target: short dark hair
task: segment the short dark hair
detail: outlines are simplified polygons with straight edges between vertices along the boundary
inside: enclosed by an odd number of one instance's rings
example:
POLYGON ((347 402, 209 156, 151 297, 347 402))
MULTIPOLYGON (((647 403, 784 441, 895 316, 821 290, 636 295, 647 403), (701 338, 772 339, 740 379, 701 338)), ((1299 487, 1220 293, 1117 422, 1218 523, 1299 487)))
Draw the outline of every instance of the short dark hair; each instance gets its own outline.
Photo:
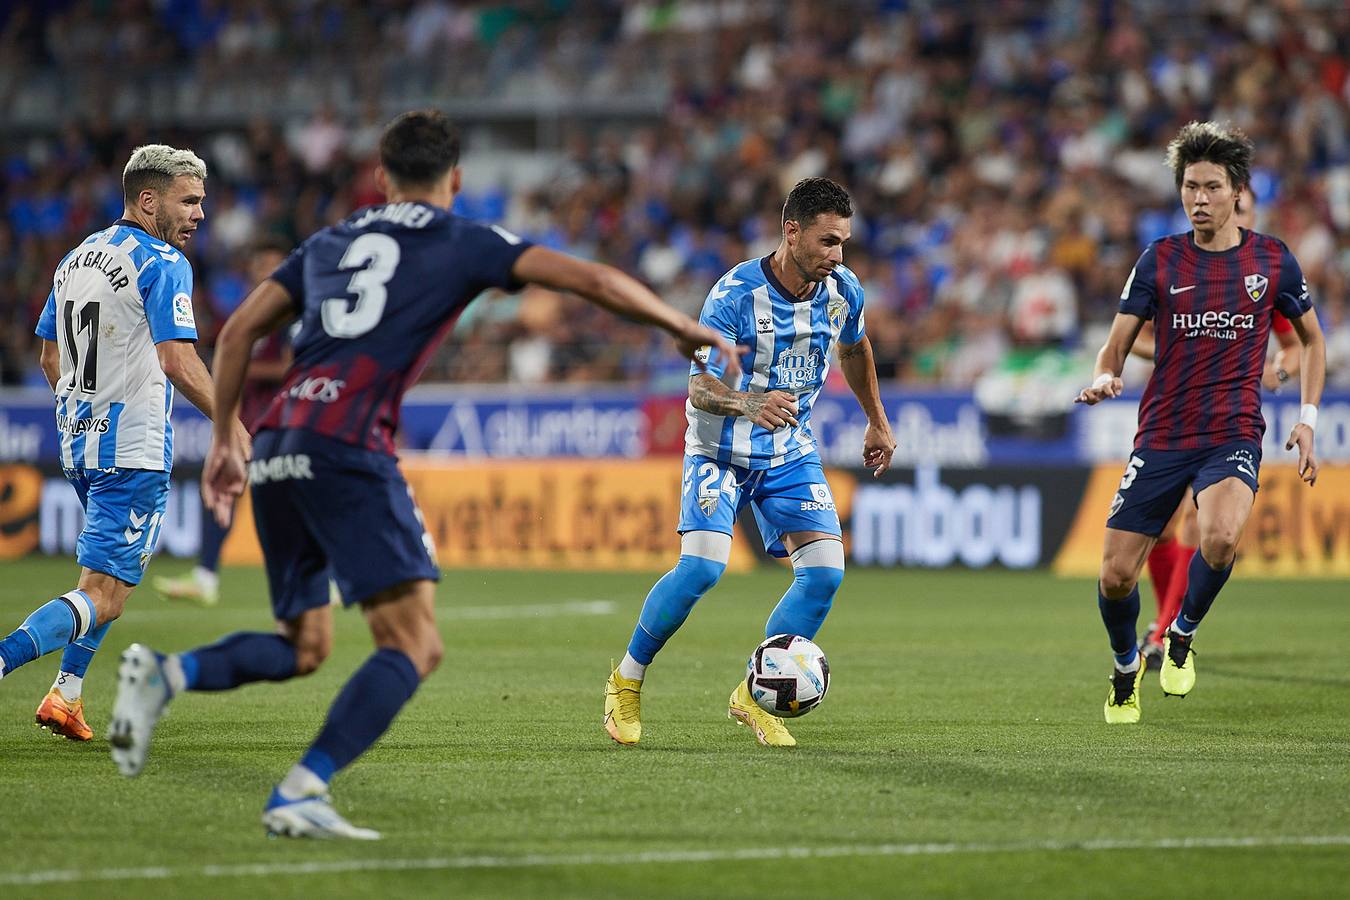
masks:
POLYGON ((820 214, 832 213, 845 218, 852 218, 853 210, 850 195, 841 185, 825 177, 811 177, 799 181, 788 194, 783 210, 783 222, 796 221, 804 228, 809 227, 820 214))
POLYGON ((415 110, 400 115, 387 126, 380 140, 379 148, 381 163, 393 180, 402 185, 430 185, 459 163, 460 141, 458 131, 446 115, 436 110, 415 110))
POLYGON ((250 254, 255 255, 270 252, 278 253, 284 256, 288 256, 293 248, 293 243, 283 236, 278 234, 265 234, 252 242, 249 248, 250 254))
POLYGON ((1209 162, 1224 168, 1228 175, 1231 187, 1236 191, 1249 186, 1251 179, 1251 164, 1254 151, 1253 142, 1244 132, 1230 123, 1203 122, 1193 121, 1181 128, 1167 148, 1166 163, 1173 170, 1177 188, 1182 186, 1185 169, 1196 162, 1209 162))

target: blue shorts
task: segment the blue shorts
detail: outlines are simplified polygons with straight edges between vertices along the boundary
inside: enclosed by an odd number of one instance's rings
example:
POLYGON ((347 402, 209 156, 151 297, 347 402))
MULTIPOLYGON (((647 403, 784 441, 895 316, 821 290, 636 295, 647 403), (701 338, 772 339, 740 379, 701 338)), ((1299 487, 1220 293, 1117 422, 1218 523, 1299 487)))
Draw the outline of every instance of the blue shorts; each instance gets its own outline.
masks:
POLYGON ((732 534, 735 517, 747 503, 752 507, 767 553, 783 558, 788 554, 781 541, 782 535, 802 531, 818 531, 838 536, 842 534, 837 511, 818 456, 813 453, 776 468, 753 470, 721 463, 704 456, 685 456, 683 467, 681 513, 678 529, 680 533, 699 530, 732 534))
POLYGON ((289 620, 329 602, 328 578, 333 577, 346 605, 358 603, 393 585, 416 579, 440 580, 434 548, 410 491, 391 455, 349 445, 299 429, 264 430, 254 438, 250 477, 253 514, 264 557, 274 615, 279 620, 289 620))
POLYGON ((64 474, 76 491, 85 512, 85 523, 76 543, 76 557, 81 566, 112 576, 128 584, 137 585, 156 548, 162 527, 170 483, 170 473, 161 471, 110 468, 106 469, 65 469, 64 474))
POLYGON ((1106 527, 1157 537, 1174 514, 1188 486, 1197 497, 1204 489, 1229 477, 1238 477, 1256 494, 1262 451, 1258 442, 1236 441, 1216 448, 1174 451, 1138 449, 1133 452, 1111 507, 1106 527))

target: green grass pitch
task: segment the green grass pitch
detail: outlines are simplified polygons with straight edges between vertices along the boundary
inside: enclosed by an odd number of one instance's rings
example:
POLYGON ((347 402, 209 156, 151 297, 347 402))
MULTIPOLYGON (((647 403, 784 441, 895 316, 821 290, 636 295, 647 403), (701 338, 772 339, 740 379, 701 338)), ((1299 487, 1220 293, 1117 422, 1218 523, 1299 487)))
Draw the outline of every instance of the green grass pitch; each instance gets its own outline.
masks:
MULTIPOLYGON (((134 781, 118 776, 100 739, 86 746, 51 738, 34 726, 31 715, 56 670, 51 656, 0 681, 0 896, 207 897, 271 896, 640 897, 1118 897, 1141 892, 1183 897, 1331 897, 1350 892, 1350 594, 1345 582, 1255 582, 1239 569, 1197 639, 1199 683, 1190 698, 1165 700, 1149 675, 1140 727, 1106 727, 1101 718, 1110 661, 1090 582, 1016 573, 850 572, 819 642, 830 657, 834 680, 825 705, 793 726, 801 747, 772 752, 726 718, 725 702, 788 575, 780 570, 724 578, 648 673, 642 746, 618 748, 601 728, 601 692, 610 659, 621 655, 651 576, 447 572, 438 596, 447 657, 381 742, 334 783, 338 807, 353 820, 386 833, 378 845, 266 840, 257 818, 268 791, 317 731, 331 697, 371 646, 359 613, 338 614, 337 650, 319 673, 302 681, 181 697, 161 724, 146 772, 134 781)), ((232 631, 270 628, 263 578, 256 570, 225 570, 222 606, 209 610, 166 604, 147 588, 138 591, 92 667, 86 689, 91 724, 102 734, 112 701, 117 654, 134 639, 162 649, 184 649, 232 631)), ((75 567, 68 559, 5 562, 0 587, 0 631, 16 627, 32 607, 68 587, 75 567)), ((183 565, 159 560, 160 574, 183 565)))

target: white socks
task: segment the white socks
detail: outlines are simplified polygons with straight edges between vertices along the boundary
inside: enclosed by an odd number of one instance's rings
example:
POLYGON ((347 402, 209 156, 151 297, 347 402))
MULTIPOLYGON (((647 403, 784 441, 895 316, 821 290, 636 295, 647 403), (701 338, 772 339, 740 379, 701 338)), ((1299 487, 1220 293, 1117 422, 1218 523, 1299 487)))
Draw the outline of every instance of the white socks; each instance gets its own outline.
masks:
POLYGON ((186 680, 182 668, 179 654, 170 654, 164 658, 161 667, 172 695, 176 695, 186 690, 186 680))
POLYGON ((619 664, 618 669, 619 675, 626 679, 642 681, 647 665, 637 662, 630 654, 626 653, 623 659, 619 664))
POLYGON ((297 800, 305 797, 322 795, 327 793, 328 785, 314 773, 306 767, 297 763, 278 786, 279 793, 287 800, 297 800))
POLYGON ((61 670, 51 689, 57 690, 66 702, 73 703, 81 699, 82 693, 82 676, 77 676, 61 670))

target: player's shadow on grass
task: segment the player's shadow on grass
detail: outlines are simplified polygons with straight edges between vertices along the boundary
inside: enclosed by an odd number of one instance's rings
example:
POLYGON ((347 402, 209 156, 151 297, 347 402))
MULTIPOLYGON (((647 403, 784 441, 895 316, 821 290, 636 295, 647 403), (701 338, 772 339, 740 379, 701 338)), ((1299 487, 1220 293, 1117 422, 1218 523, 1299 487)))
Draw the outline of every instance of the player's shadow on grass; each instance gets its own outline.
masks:
POLYGON ((1239 664, 1236 659, 1232 665, 1204 660, 1200 660, 1202 678, 1206 674, 1273 683, 1297 684, 1331 688, 1350 689, 1350 677, 1315 676, 1297 674, 1279 671, 1278 666, 1283 663, 1287 665, 1287 656, 1265 655, 1263 656, 1244 656, 1239 664), (1272 664, 1270 671, 1262 671, 1259 667, 1268 662, 1272 664))

